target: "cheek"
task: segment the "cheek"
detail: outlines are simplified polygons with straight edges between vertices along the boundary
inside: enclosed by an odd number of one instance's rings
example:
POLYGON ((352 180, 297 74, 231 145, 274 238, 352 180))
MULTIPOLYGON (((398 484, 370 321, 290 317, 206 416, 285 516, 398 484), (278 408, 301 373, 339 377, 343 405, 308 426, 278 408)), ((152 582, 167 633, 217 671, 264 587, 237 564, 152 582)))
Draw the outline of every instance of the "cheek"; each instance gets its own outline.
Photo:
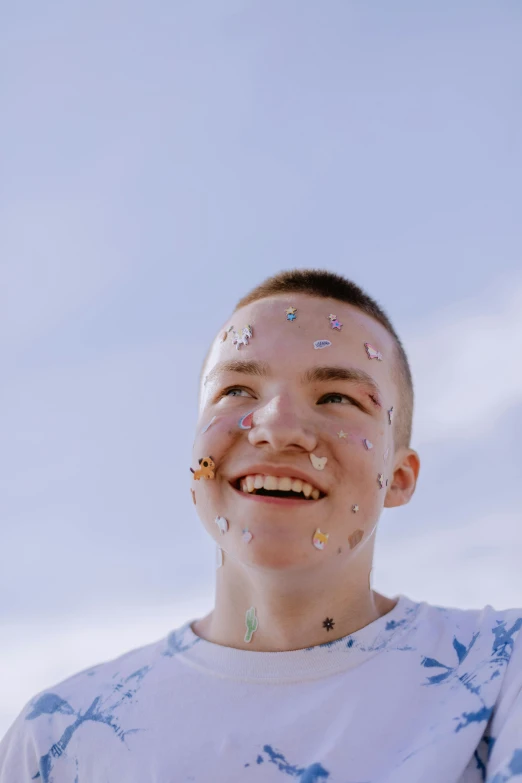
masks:
POLYGON ((220 513, 221 498, 223 485, 220 474, 220 469, 226 461, 231 450, 238 442, 247 437, 248 432, 239 426, 239 420, 243 414, 237 412, 218 415, 200 423, 199 430, 193 445, 191 467, 196 472, 200 466, 198 460, 211 457, 215 465, 215 479, 203 479, 195 480, 194 475, 190 473, 190 486, 193 500, 197 506, 198 515, 206 523, 213 523, 215 516, 220 513))

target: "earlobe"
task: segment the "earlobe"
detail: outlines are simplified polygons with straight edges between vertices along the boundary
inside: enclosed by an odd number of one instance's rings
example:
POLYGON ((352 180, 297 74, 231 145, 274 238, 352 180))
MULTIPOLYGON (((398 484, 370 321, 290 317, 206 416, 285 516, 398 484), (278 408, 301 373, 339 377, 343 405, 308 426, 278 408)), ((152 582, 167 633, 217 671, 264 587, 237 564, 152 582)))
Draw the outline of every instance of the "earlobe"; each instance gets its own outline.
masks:
POLYGON ((399 456, 399 461, 390 480, 390 484, 385 498, 384 507, 396 507, 407 504, 415 492, 420 466, 420 460, 417 452, 411 449, 406 449, 403 454, 399 456))

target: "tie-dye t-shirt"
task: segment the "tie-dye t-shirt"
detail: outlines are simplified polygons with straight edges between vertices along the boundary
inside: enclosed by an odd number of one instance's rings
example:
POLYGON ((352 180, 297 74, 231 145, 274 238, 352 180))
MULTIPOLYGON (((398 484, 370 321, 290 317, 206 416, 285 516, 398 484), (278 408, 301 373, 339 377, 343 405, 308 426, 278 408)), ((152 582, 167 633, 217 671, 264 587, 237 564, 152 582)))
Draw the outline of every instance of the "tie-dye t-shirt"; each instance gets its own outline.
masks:
POLYGON ((522 608, 497 611, 490 606, 480 610, 463 610, 416 603, 402 594, 390 612, 348 637, 311 648, 287 652, 261 652, 234 649, 210 643, 195 636, 190 623, 157 641, 81 672, 40 693, 27 704, 0 743, 0 783, 255 783, 328 782, 333 783, 500 783, 522 779, 522 608))

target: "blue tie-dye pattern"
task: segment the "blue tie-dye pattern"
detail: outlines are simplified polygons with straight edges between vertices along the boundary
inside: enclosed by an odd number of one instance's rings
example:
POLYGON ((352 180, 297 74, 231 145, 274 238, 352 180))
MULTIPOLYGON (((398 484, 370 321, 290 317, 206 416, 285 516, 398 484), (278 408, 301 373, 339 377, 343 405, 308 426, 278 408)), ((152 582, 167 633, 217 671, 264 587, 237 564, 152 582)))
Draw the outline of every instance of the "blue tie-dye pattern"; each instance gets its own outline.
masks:
POLYGON ((167 638, 167 649, 162 652, 163 656, 173 657, 174 655, 188 651, 201 641, 200 637, 190 638, 186 643, 184 640, 185 633, 188 629, 188 625, 169 634, 167 638))
POLYGON ((99 709, 102 697, 97 696, 83 715, 75 710, 66 701, 56 694, 48 693, 41 695, 32 706, 32 711, 26 716, 26 720, 34 720, 42 715, 58 713, 76 716, 76 721, 67 727, 58 741, 52 745, 48 752, 40 758, 39 771, 30 779, 34 780, 41 777, 43 783, 51 783, 50 775, 55 759, 59 758, 65 751, 73 735, 81 725, 87 721, 93 721, 106 724, 111 727, 119 739, 124 743, 127 735, 141 731, 143 729, 129 729, 125 730, 114 721, 112 710, 116 709, 126 702, 131 701, 138 691, 145 676, 153 667, 144 666, 115 685, 112 694, 121 692, 125 685, 132 680, 136 680, 136 686, 125 690, 120 699, 103 709, 99 709))
POLYGON ((514 750, 512 757, 508 765, 506 773, 499 773, 494 776, 489 783, 507 783, 513 779, 513 777, 522 775, 522 748, 514 750))
MULTIPOLYGON (((300 783, 316 783, 321 780, 325 780, 330 777, 330 773, 319 763, 315 763, 305 768, 296 766, 289 763, 281 752, 275 750, 269 745, 264 745, 263 750, 267 755, 269 762, 275 764, 280 771, 285 773, 298 779, 300 783)), ((265 762, 262 756, 258 755, 257 760, 257 765, 265 762)))

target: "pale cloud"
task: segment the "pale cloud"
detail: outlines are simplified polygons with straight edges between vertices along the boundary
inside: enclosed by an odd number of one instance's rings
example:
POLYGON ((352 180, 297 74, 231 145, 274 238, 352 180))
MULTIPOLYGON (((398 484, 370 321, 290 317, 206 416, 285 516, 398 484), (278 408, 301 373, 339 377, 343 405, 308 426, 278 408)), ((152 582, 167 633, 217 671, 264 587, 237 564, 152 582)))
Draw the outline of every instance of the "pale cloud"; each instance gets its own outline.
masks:
POLYGON ((382 528, 376 541, 373 588, 388 595, 405 593, 415 600, 422 600, 441 605, 457 606, 463 608, 481 608, 489 603, 498 609, 522 606, 522 570, 520 562, 522 549, 522 528, 519 514, 514 512, 489 514, 463 525, 449 526, 442 524, 437 529, 431 519, 429 530, 421 523, 418 528, 396 535, 392 529, 382 528))
POLYGON ((416 390, 416 409, 414 417, 414 444, 456 438, 475 438, 488 434, 508 408, 522 401, 522 277, 503 281, 476 299, 458 303, 435 315, 414 334, 404 334, 404 341, 411 363, 416 390))
POLYGON ((102 201, 75 194, 74 198, 47 194, 42 198, 17 204, 15 200, 8 209, 3 210, 0 222, 0 253, 4 261, 2 272, 2 287, 5 299, 0 310, 0 341, 12 350, 29 340, 41 337, 47 331, 87 307, 95 308, 100 293, 121 279, 124 273, 126 262, 120 240, 115 238, 102 201))

